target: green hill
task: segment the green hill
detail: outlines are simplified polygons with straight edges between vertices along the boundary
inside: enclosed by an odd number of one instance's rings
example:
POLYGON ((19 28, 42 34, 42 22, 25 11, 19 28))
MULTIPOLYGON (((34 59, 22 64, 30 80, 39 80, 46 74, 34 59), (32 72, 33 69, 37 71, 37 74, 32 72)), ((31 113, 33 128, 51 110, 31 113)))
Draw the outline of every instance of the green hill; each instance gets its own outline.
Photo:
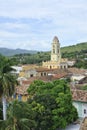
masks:
MULTIPOLYGON (((0 48, 0 54, 7 56, 12 56, 18 54, 27 54, 25 55, 30 54, 36 54, 37 52, 38 51, 31 50, 17 49, 12 49, 4 48, 0 48)), ((67 53, 65 52, 69 53, 73 53, 71 52, 75 53, 73 52, 79 52, 83 50, 87 50, 87 42, 83 42, 85 43, 80 43, 75 45, 63 47, 61 47, 61 53, 67 53)), ((49 54, 50 56, 50 52, 46 52, 49 54)), ((43 53, 45 53, 44 51, 43 53)))
MULTIPOLYGON (((51 52, 50 51, 48 52, 44 52, 30 53, 23 53, 23 50, 21 54, 21 51, 20 54, 15 53, 17 54, 11 57, 13 60, 14 62, 16 59, 17 63, 24 64, 41 64, 43 60, 44 61, 49 61, 50 60, 50 56, 51 52)), ((71 60, 72 59, 78 59, 76 58, 82 59, 86 59, 87 57, 87 42, 83 43, 80 43, 75 45, 64 47, 61 48, 61 52, 62 58, 67 58, 71 60)))
POLYGON ((75 45, 63 47, 61 49, 62 54, 63 53, 68 52, 66 53, 77 52, 75 51, 79 52, 83 50, 87 50, 87 42, 83 42, 85 43, 80 43, 75 45))

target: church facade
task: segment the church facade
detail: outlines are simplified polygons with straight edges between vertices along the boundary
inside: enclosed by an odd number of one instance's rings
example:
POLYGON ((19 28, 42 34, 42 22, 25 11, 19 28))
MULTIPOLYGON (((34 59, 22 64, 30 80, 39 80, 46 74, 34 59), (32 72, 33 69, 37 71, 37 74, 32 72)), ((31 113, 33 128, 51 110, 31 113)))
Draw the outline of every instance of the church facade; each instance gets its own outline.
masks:
POLYGON ((51 60, 49 61, 43 62, 42 65, 44 68, 53 69, 58 69, 56 68, 60 69, 64 69, 68 68, 67 61, 67 59, 65 59, 61 58, 60 44, 58 39, 56 35, 53 39, 52 43, 51 56, 51 60))

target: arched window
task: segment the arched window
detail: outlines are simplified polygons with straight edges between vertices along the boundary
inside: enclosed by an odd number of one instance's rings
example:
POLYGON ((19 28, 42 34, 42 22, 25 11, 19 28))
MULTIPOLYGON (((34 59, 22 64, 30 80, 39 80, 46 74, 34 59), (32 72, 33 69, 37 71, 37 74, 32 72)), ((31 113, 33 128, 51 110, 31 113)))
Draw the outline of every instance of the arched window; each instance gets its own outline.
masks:
POLYGON ((55 49, 53 49, 53 53, 55 53, 55 49))
POLYGON ((43 76, 43 73, 41 71, 41 76, 43 76))
POLYGON ((59 54, 59 50, 58 48, 58 52, 59 54))
POLYGON ((53 53, 55 53, 55 46, 53 44, 53 53))

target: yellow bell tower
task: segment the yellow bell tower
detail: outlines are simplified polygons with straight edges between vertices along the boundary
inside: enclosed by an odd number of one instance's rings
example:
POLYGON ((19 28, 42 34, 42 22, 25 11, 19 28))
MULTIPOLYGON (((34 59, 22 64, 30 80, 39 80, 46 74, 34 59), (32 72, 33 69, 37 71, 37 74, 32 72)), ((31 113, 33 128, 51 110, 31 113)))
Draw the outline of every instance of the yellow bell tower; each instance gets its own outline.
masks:
POLYGON ((60 62, 61 58, 60 48, 60 44, 58 39, 56 35, 53 40, 52 44, 51 57, 51 61, 56 62, 60 62))
POLYGON ((56 35, 53 39, 52 43, 51 56, 51 60, 49 61, 44 62, 43 60, 42 66, 49 69, 61 69, 59 68, 64 69, 68 67, 67 63, 67 59, 65 59, 61 58, 60 45, 59 41, 56 35))

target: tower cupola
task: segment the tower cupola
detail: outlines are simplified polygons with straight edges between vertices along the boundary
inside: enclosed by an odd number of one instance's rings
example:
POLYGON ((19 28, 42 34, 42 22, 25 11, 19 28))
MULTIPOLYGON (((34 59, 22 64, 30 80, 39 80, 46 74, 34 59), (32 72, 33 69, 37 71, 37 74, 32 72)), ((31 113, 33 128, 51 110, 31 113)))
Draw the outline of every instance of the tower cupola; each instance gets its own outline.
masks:
POLYGON ((58 43, 59 41, 57 36, 56 35, 53 39, 53 43, 58 43))

